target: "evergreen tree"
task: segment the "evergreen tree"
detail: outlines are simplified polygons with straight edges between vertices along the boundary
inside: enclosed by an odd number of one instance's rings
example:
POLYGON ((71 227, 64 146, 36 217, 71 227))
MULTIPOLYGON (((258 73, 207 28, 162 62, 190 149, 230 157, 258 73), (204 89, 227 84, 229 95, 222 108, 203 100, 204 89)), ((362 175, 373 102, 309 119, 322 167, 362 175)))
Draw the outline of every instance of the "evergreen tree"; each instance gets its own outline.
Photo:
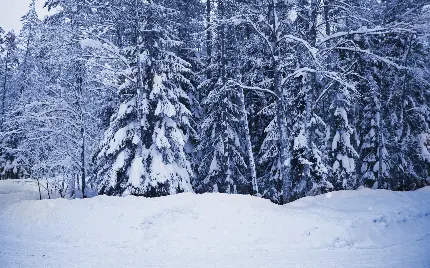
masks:
POLYGON ((123 0, 46 0, 45 7, 56 10, 43 21, 38 19, 34 0, 22 19, 23 28, 19 36, 0 30, 0 179, 33 178, 52 195, 67 197, 89 196, 93 188, 103 195, 138 195, 152 197, 191 191, 251 194, 282 204, 307 196, 335 190, 355 189, 360 186, 397 190, 414 190, 427 184, 430 170, 429 48, 429 27, 430 11, 427 1, 399 0, 366 1, 340 0, 270 0, 266 1, 248 0, 123 0))
POLYGON ((205 116, 201 124, 201 141, 198 148, 201 158, 201 163, 198 168, 198 179, 195 183, 196 192, 214 192, 252 194, 252 185, 247 164, 246 137, 244 117, 246 112, 243 108, 242 90, 237 85, 239 62, 237 46, 238 30, 234 24, 228 23, 228 19, 234 16, 235 7, 232 1, 219 0, 216 7, 213 27, 217 27, 214 33, 216 39, 212 41, 211 64, 207 67, 210 73, 200 88, 209 93, 203 103, 204 112, 205 116))
POLYGON ((17 40, 14 32, 9 32, 5 34, 1 50, 3 50, 4 58, 0 58, 1 62, 1 90, 0 131, 0 172, 0 179, 17 179, 23 172, 20 167, 20 159, 15 157, 15 149, 18 141, 16 136, 9 134, 14 130, 9 128, 9 123, 13 123, 14 119, 9 116, 9 109, 15 104, 13 100, 17 97, 15 89, 15 74, 18 64, 17 40))
POLYGON ((122 97, 122 103, 117 113, 112 116, 110 127, 107 131, 98 157, 101 168, 98 177, 100 182, 99 189, 100 193, 120 195, 127 193, 148 196, 158 196, 193 190, 190 183, 193 173, 185 148, 191 129, 190 122, 191 113, 183 101, 188 101, 188 96, 184 90, 184 85, 192 87, 191 82, 184 75, 190 72, 190 64, 177 55, 181 42, 178 38, 178 31, 177 18, 182 15, 179 11, 168 5, 171 2, 156 1, 152 2, 128 1, 123 3, 123 18, 129 22, 129 29, 132 34, 125 41, 125 45, 121 50, 128 67, 123 72, 125 79, 120 82, 120 93, 122 97))

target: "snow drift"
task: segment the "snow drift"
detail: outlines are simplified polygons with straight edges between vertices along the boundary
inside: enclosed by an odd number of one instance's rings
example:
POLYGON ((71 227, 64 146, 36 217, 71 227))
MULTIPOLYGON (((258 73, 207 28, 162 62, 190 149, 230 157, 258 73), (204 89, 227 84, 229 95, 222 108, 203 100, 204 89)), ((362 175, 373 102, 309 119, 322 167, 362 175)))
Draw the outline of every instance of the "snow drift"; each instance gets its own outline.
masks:
MULTIPOLYGON (((102 196, 84 200, 53 200, 12 202, 0 208, 0 267, 249 267, 430 267, 430 187, 418 191, 405 193, 377 190, 361 189, 357 191, 336 192, 316 197, 308 197, 284 206, 277 206, 266 200, 248 196, 213 194, 196 195, 187 194, 151 199, 132 197, 123 198, 102 196)), ((1 191, 0 200, 9 198, 9 194, 1 191)), ((0 189, 6 183, 0 182, 0 189)))

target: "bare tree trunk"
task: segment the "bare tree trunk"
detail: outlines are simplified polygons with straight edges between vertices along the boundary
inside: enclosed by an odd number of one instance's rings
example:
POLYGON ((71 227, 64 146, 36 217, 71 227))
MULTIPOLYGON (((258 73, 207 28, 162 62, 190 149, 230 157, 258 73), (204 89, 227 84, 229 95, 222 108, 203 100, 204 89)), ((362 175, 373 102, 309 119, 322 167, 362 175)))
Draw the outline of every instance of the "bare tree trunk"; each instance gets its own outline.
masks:
POLYGON ((85 164, 86 166, 85 157, 85 125, 84 104, 83 87, 82 68, 80 64, 79 65, 79 71, 78 69, 79 75, 78 81, 79 95, 79 101, 80 123, 81 127, 80 131, 81 141, 81 184, 82 198, 86 198, 85 190, 86 186, 86 171, 85 164))
POLYGON ((86 198, 85 190, 86 184, 86 179, 85 160, 85 130, 83 126, 82 125, 81 130, 82 145, 81 150, 81 172, 82 176, 81 181, 82 186, 81 187, 82 193, 82 197, 85 198, 86 198))
MULTIPOLYGON (((284 105, 282 94, 280 87, 280 79, 279 70, 275 72, 275 91, 279 97, 277 103, 277 109, 276 113, 278 132, 279 138, 278 142, 280 163, 279 170, 283 186, 282 193, 282 203, 288 203, 291 199, 291 189, 292 185, 291 178, 289 172, 289 163, 287 163, 288 155, 288 150, 286 132, 287 127, 286 122, 286 117, 283 109, 284 105)), ((275 64, 274 69, 276 70, 279 68, 277 64, 275 64)))
POLYGON ((2 102, 1 117, 1 121, 0 130, 3 130, 3 127, 5 119, 5 104, 6 98, 7 82, 8 68, 9 54, 9 50, 6 55, 5 65, 4 74, 3 88, 2 95, 2 102))
MULTIPOLYGON (((400 106, 401 109, 400 114, 401 130, 401 134, 400 141, 402 142, 404 139, 406 135, 406 130, 407 126, 405 118, 405 113, 406 107, 405 102, 407 94, 407 88, 409 81, 409 72, 408 68, 404 68, 404 76, 402 90, 402 98, 401 100, 402 102, 400 106)), ((412 45, 412 43, 415 37, 411 35, 409 42, 404 58, 404 66, 408 66, 408 62, 411 51, 412 45)))
POLYGON ((325 27, 326 35, 329 36, 331 35, 330 19, 329 15, 329 11, 330 7, 329 8, 330 2, 330 0, 324 0, 324 15, 325 27))
POLYGON ((49 187, 49 182, 47 178, 46 181, 46 188, 48 195, 48 199, 52 199, 51 198, 49 187))
MULTIPOLYGON (((381 189, 382 189, 384 184, 383 177, 383 135, 382 124, 382 120, 381 115, 382 117, 381 108, 380 106, 379 109, 378 113, 379 115, 377 119, 378 121, 378 164, 379 162, 378 171, 378 188, 381 189)), ((382 105, 382 104, 383 103, 379 104, 382 105)))
MULTIPOLYGON (((304 124, 305 130, 305 135, 307 144, 306 153, 307 162, 304 167, 304 174, 303 179, 306 183, 309 187, 310 179, 310 163, 313 156, 312 148, 314 143, 313 133, 310 128, 311 126, 314 101, 314 94, 316 86, 316 73, 308 73, 304 82, 305 89, 306 115, 304 124)), ((316 0, 311 0, 310 3, 309 16, 308 37, 308 41, 311 46, 315 47, 317 39, 317 5, 316 0)))
POLYGON ((40 181, 41 180, 37 179, 38 188, 39 194, 39 200, 42 200, 41 189, 40 181))
POLYGON ((274 91, 278 97, 277 101, 276 116, 279 139, 278 141, 279 153, 279 159, 280 163, 279 167, 280 177, 282 181, 282 198, 281 203, 288 203, 291 199, 291 188, 292 186, 291 177, 289 173, 289 163, 287 163, 288 155, 287 135, 286 134, 287 127, 286 122, 287 122, 284 107, 284 102, 283 91, 281 85, 281 70, 279 62, 280 54, 280 49, 278 33, 278 15, 276 9, 277 0, 272 0, 269 13, 272 13, 271 17, 272 31, 271 38, 272 64, 272 68, 274 83, 273 82, 274 91))
POLYGON ((27 39, 25 53, 23 65, 24 66, 23 75, 23 81, 20 81, 23 83, 20 89, 20 95, 21 95, 25 92, 25 88, 27 84, 27 65, 30 47, 30 44, 32 40, 33 30, 32 26, 30 23, 30 28, 29 30, 30 34, 28 38, 27 39))
MULTIPOLYGON (((141 63, 140 49, 139 40, 141 34, 139 18, 140 18, 139 7, 139 0, 136 0, 135 5, 135 38, 134 43, 135 41, 135 46, 137 74, 137 81, 136 88, 137 98, 138 120, 140 124, 141 151, 141 154, 143 151, 145 130, 143 124, 142 126, 143 115, 142 102, 146 97, 143 91, 144 87, 143 82, 143 75, 141 63)), ((148 82, 152 84, 152 81, 148 82)))
POLYGON ((240 97, 243 114, 243 118, 245 131, 246 139, 246 145, 248 154, 251 179, 253 188, 253 193, 254 195, 258 195, 259 193, 255 161, 254 154, 252 149, 252 145, 249 127, 249 123, 248 118, 246 107, 244 91, 243 88, 240 88, 240 97))
MULTIPOLYGON (((211 21, 211 13, 212 11, 211 0, 207 0, 206 3, 206 18, 207 28, 206 45, 207 61, 208 65, 210 65, 212 61, 212 33, 210 29, 211 21)), ((211 77, 211 73, 209 70, 207 74, 209 80, 211 77)))
MULTIPOLYGON (((223 99, 220 104, 221 106, 221 114, 223 130, 223 145, 224 147, 223 151, 224 153, 222 162, 223 164, 222 172, 226 179, 227 188, 217 188, 222 192, 231 193, 230 184, 227 183, 230 181, 230 166, 229 143, 229 135, 227 129, 228 116, 227 109, 227 105, 223 99)), ((219 27, 219 33, 220 55, 221 66, 220 70, 221 72, 220 76, 221 76, 222 85, 225 86, 227 82, 227 74, 226 69, 227 65, 226 52, 226 29, 224 21, 225 17, 225 0, 218 0, 218 13, 220 18, 223 22, 219 27)))

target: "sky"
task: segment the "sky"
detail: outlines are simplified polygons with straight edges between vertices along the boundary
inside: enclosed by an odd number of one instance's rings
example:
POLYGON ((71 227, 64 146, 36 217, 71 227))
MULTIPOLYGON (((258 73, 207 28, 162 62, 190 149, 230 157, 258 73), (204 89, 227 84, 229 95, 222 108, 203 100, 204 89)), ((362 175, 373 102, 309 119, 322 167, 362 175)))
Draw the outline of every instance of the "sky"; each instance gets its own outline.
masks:
MULTIPOLYGON (((19 32, 22 26, 20 21, 21 17, 27 13, 31 0, 0 0, 0 26, 6 31, 14 30, 17 34, 19 32)), ((43 9, 44 0, 36 0, 37 4, 37 11, 42 19, 47 13, 47 11, 43 9)))

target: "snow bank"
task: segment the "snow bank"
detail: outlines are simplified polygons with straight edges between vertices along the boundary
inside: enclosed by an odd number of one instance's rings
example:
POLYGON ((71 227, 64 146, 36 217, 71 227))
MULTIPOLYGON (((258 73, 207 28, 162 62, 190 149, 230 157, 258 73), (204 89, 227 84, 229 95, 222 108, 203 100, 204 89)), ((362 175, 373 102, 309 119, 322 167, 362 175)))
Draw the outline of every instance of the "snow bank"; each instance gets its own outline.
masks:
POLYGON ((265 200, 248 196, 213 194, 196 195, 191 193, 153 199, 148 199, 128 196, 124 198, 102 196, 85 200, 62 200, 24 201, 0 208, 0 238, 0 266, 2 257, 7 264, 34 267, 84 267, 137 267, 146 267, 145 261, 151 262, 152 267, 287 267, 370 267, 430 267, 430 255, 426 254, 430 245, 430 187, 414 192, 404 193, 364 189, 356 191, 342 191, 316 197, 308 197, 284 206, 277 206, 265 200), (30 247, 41 266, 30 265, 23 256, 13 257, 6 253, 13 251, 28 252, 30 247), (54 262, 61 252, 70 255, 70 263, 56 266, 54 262), (8 245, 2 253, 2 242, 8 245), (96 266, 105 262, 105 266, 96 266))
POLYGON ((0 213, 3 209, 9 205, 19 202, 23 200, 35 200, 39 198, 38 188, 37 186, 37 182, 32 180, 0 180, 0 213))

